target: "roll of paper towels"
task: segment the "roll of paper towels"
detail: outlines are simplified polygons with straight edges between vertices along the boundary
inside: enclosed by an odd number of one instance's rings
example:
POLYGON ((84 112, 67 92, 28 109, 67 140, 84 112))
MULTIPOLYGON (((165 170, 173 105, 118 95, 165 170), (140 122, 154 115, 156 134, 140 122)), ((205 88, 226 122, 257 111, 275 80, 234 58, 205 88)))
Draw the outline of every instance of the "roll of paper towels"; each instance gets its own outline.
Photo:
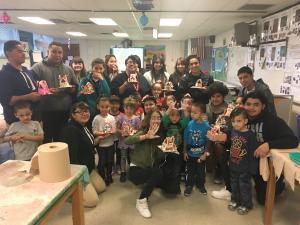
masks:
POLYGON ((52 183, 56 182, 60 182, 70 178, 71 174, 70 162, 68 148, 68 144, 61 142, 54 142, 50 143, 44 144, 38 147, 38 156, 39 172, 39 176, 42 181, 52 183))

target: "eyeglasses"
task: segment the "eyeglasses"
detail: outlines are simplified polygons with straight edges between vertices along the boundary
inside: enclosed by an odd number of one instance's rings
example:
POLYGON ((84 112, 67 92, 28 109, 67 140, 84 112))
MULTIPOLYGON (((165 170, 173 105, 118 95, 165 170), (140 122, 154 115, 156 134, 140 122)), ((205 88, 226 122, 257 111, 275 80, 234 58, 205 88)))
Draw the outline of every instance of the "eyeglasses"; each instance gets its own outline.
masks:
POLYGON ((83 115, 84 114, 88 114, 91 112, 88 110, 83 110, 81 111, 74 111, 74 114, 78 114, 83 115))

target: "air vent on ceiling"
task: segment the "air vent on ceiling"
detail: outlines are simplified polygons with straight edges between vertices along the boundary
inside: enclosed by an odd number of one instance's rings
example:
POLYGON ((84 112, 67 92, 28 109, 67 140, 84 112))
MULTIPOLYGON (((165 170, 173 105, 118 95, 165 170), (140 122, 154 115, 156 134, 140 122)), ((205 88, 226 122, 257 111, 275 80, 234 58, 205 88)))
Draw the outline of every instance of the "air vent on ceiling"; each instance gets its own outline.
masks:
POLYGON ((79 24, 86 25, 90 25, 95 23, 88 21, 87 21, 80 21, 79 24))
POLYGON ((50 19, 53 23, 58 24, 69 24, 72 23, 61 19, 50 19))
POLYGON ((10 21, 6 23, 2 21, 0 21, 0 24, 16 24, 10 21))
POLYGON ((103 32, 104 33, 99 33, 102 35, 111 35, 111 33, 103 32))
POLYGON ((246 4, 242 6, 237 10, 265 10, 275 5, 271 4, 246 4))
POLYGON ((150 10, 155 7, 153 5, 153 0, 132 0, 132 3, 136 10, 146 11, 148 10, 150 10))

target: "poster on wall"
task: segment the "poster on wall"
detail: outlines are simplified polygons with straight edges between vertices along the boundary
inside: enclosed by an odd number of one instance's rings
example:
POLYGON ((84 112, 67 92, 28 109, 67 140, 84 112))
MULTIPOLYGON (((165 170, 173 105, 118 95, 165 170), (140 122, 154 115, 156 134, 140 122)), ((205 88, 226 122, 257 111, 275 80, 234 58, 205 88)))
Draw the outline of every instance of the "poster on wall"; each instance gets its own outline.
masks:
POLYGON ((252 70, 254 70, 255 60, 256 49, 254 48, 248 48, 248 64, 247 62, 248 67, 252 68, 252 70))
POLYGON ((289 10, 282 12, 280 16, 279 29, 279 33, 278 38, 279 40, 286 39, 288 33, 290 28, 290 10, 289 10))
POLYGON ((286 43, 285 41, 283 42, 276 43, 276 53, 274 67, 277 70, 281 70, 285 68, 286 58, 286 43))
POLYGON ((223 47, 219 48, 214 48, 212 54, 212 69, 211 73, 214 77, 215 79, 225 81, 227 80, 226 71, 227 73, 228 57, 228 48, 226 47, 223 47))
POLYGON ((259 66, 261 69, 265 69, 266 61, 266 45, 260 45, 259 52, 259 56, 258 60, 259 66))
POLYGON ((294 101, 300 102, 300 38, 299 36, 295 36, 293 37, 289 37, 287 49, 288 49, 286 58, 285 75, 282 85, 283 89, 284 92, 284 87, 288 87, 288 84, 290 84, 290 94, 295 96, 294 97, 294 101))
POLYGON ((278 35, 279 25, 279 19, 281 19, 277 16, 275 16, 270 20, 269 29, 268 41, 273 41, 278 40, 278 36, 280 35, 278 35))
POLYGON ((269 30, 270 20, 268 19, 263 19, 262 23, 263 25, 261 35, 260 42, 263 43, 268 41, 269 30))
POLYGON ((291 95, 291 86, 292 74, 287 72, 284 73, 284 78, 282 84, 280 86, 280 93, 283 94, 287 95, 291 95))
POLYGON ((291 21, 290 26, 291 24, 290 31, 288 34, 291 36, 299 36, 300 34, 300 5, 296 6, 291 9, 291 21))
POLYGON ((152 59, 154 55, 162 57, 165 59, 166 55, 166 50, 165 45, 147 45, 145 46, 144 47, 145 56, 144 58, 146 67, 145 65, 145 68, 148 69, 150 65, 150 67, 151 69, 152 59))
POLYGON ((271 70, 274 69, 275 60, 276 50, 276 44, 267 44, 266 47, 266 60, 265 69, 271 70))

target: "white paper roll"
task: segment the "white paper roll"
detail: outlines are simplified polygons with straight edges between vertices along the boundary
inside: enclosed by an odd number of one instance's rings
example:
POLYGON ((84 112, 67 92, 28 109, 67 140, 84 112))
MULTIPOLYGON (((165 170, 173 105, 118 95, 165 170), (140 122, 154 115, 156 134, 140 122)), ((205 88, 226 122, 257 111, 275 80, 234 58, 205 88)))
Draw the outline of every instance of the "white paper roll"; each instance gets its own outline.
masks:
POLYGON ((39 176, 42 181, 51 183, 56 182, 60 182, 70 178, 71 174, 70 162, 68 150, 68 144, 61 142, 54 142, 50 143, 44 144, 38 147, 38 156, 39 172, 39 176))

